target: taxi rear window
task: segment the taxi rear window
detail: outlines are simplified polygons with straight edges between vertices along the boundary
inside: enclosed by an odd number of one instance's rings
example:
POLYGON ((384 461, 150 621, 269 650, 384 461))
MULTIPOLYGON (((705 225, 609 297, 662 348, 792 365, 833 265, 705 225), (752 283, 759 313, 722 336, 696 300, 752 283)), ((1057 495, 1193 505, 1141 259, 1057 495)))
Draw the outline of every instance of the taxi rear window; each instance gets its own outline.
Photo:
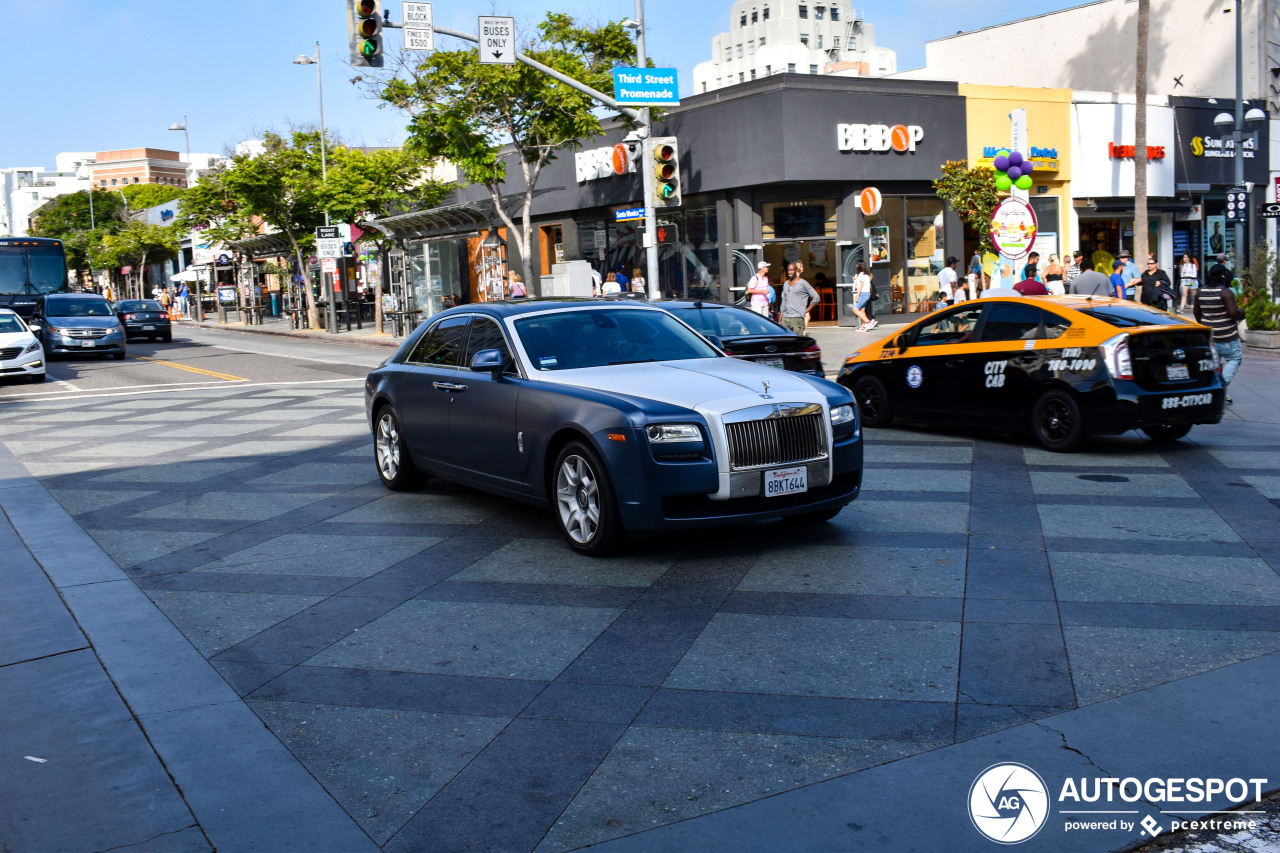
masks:
POLYGON ((1077 310, 1081 313, 1120 328, 1161 325, 1192 324, 1189 320, 1152 309, 1136 303, 1123 305, 1100 305, 1077 310))

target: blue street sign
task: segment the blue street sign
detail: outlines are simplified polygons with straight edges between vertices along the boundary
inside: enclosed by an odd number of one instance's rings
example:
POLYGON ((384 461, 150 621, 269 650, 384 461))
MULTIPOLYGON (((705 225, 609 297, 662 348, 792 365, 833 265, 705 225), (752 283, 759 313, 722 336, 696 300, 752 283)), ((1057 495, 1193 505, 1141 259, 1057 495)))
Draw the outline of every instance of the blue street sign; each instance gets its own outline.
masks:
POLYGON ((655 68, 615 67, 613 71, 614 83, 614 99, 620 104, 635 106, 674 106, 679 105, 677 68, 655 68))
POLYGON ((623 221, 644 219, 646 212, 644 207, 623 209, 615 211, 616 221, 623 221))

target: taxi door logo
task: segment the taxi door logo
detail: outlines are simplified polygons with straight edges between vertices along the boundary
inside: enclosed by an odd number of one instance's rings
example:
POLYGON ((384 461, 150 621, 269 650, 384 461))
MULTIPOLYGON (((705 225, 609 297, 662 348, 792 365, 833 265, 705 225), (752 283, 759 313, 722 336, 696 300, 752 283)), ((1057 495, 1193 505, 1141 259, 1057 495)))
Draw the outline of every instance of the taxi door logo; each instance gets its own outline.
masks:
POLYGON ((970 790, 968 804, 969 813, 974 826, 987 838, 1000 844, 1016 844, 1030 839, 1044 826, 1049 813, 1049 795, 1043 779, 1031 768, 1017 763, 1000 763, 987 768, 975 780, 970 790))
POLYGON ((923 384, 923 371, 918 365, 911 365, 906 372, 906 380, 908 385, 913 389, 918 389, 923 384))

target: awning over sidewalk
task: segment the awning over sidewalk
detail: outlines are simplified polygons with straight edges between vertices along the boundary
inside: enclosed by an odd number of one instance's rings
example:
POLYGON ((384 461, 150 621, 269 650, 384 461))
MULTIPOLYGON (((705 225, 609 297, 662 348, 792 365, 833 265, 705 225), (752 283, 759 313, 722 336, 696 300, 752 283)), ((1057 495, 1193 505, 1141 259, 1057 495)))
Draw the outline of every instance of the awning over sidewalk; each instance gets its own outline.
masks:
POLYGON ((235 241, 228 244, 234 249, 255 259, 283 256, 287 257, 292 255, 292 248, 287 237, 281 233, 273 233, 253 236, 240 241, 235 241))
MULTIPOLYGON (((441 206, 431 209, 398 214, 370 221, 367 225, 398 241, 413 242, 457 235, 463 231, 477 232, 502 225, 492 199, 441 206)), ((563 189, 563 187, 552 187, 535 190, 534 197, 563 189)), ((521 194, 504 197, 504 201, 521 199, 521 194)))

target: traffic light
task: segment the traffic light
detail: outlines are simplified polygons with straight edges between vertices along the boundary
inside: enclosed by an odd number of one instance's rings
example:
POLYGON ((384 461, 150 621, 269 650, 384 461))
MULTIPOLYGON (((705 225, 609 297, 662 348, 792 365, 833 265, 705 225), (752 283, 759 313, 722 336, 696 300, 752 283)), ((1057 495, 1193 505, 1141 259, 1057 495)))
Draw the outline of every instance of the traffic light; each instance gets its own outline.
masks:
POLYGON ((656 184, 656 206, 669 208, 680 206, 682 202, 681 195, 681 182, 678 145, 676 137, 652 137, 652 146, 656 184))
POLYGON ((382 18, 381 0, 348 0, 348 19, 350 43, 350 64, 354 67, 383 67, 382 30, 382 18))

